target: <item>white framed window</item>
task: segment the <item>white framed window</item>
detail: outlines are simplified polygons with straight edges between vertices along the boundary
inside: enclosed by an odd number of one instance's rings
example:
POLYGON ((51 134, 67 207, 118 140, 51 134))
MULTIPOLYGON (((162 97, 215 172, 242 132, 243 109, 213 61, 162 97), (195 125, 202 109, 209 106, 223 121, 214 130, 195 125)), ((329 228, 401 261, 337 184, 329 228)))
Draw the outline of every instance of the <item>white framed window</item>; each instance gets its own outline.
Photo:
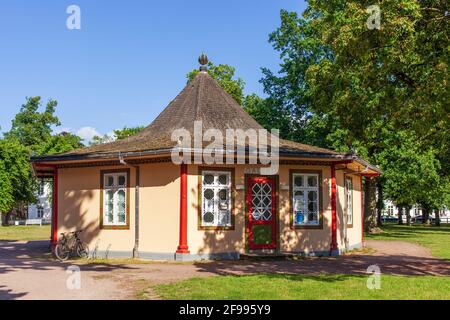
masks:
POLYGON ((292 189, 293 219, 293 226, 320 226, 320 186, 319 188, 320 180, 320 175, 315 173, 292 173, 292 189))
POLYGON ((44 209, 42 205, 39 205, 37 208, 37 217, 39 218, 43 218, 44 214, 44 209))
POLYGON ((353 225, 353 181, 351 177, 346 177, 345 181, 346 205, 346 209, 347 225, 353 225))
POLYGON ((128 223, 127 218, 127 199, 128 176, 127 172, 116 172, 112 173, 103 173, 103 226, 127 226, 128 223))
POLYGON ((387 212, 389 216, 393 216, 394 214, 394 209, 393 205, 388 205, 387 210, 387 212))
POLYGON ((201 185, 201 216, 200 218, 202 227, 232 227, 232 171, 201 170, 201 177, 202 180, 201 185))
POLYGON ((46 182, 44 179, 40 179, 39 182, 38 196, 40 196, 44 195, 45 190, 45 186, 46 182))

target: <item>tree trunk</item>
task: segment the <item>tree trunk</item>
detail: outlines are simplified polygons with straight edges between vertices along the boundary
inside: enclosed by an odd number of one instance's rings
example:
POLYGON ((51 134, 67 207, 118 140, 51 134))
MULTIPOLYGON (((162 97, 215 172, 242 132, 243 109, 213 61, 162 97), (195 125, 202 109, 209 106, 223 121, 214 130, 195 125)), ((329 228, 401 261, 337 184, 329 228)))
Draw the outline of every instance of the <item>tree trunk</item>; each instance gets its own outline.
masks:
POLYGON ((377 179, 376 188, 377 186, 377 224, 378 226, 382 226, 382 212, 384 208, 384 199, 382 186, 381 181, 380 179, 377 179))
POLYGON ((429 218, 430 209, 428 207, 422 206, 422 224, 429 225, 430 225, 430 216, 429 218))
POLYGON ((434 213, 435 211, 435 224, 436 226, 440 226, 441 224, 439 210, 435 210, 434 213))
POLYGON ((364 187, 364 223, 365 231, 368 232, 377 226, 377 221, 376 198, 376 183, 375 179, 370 177, 366 177, 364 187))
POLYGON ((1 217, 2 219, 1 223, 3 227, 4 226, 8 226, 9 225, 9 221, 12 214, 14 213, 15 209, 12 209, 12 210, 6 213, 2 213, 1 217))
POLYGON ((406 206, 406 220, 407 220, 406 222, 407 226, 411 226, 411 216, 410 212, 411 210, 411 206, 406 206))
POLYGON ((403 225, 404 224, 403 221, 403 206, 397 206, 398 212, 398 223, 399 225, 403 225))

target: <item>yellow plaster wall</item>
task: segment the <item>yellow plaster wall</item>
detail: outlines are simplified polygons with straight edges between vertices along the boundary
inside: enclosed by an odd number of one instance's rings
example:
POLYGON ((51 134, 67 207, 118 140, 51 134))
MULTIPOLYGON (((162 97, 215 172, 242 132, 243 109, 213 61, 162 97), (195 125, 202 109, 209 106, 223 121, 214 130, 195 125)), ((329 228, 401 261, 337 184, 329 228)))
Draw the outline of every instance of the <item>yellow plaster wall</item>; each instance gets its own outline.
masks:
POLYGON ((91 167, 89 168, 81 168, 59 169, 58 180, 58 238, 60 233, 73 231, 83 229, 82 237, 89 245, 91 251, 97 247, 98 250, 128 251, 133 249, 134 243, 134 192, 135 178, 134 169, 130 173, 130 230, 100 230, 100 170, 119 169, 124 167, 91 167))
MULTIPOLYGON (((278 205, 279 209, 278 215, 279 249, 284 252, 294 252, 329 251, 331 239, 331 203, 330 199, 331 171, 329 166, 282 165, 279 171, 278 205), (323 229, 292 229, 291 224, 291 214, 289 208, 289 169, 322 170, 323 229)), ((98 245, 98 250, 123 251, 131 252, 134 246, 135 180, 135 169, 130 167, 131 186, 130 191, 130 230, 99 230, 100 206, 100 170, 125 168, 125 166, 110 167, 72 168, 59 170, 59 206, 58 233, 82 229, 87 229, 83 236, 92 248, 98 245)), ((180 192, 179 179, 180 167, 170 163, 141 164, 140 211, 140 251, 155 253, 174 253, 178 245, 179 229, 179 198, 180 192)), ((234 213, 235 217, 235 229, 227 231, 200 230, 198 223, 198 166, 188 165, 188 243, 191 253, 198 254, 233 252, 245 252, 246 241, 245 218, 246 220, 244 188, 234 191, 235 203, 234 213)), ((361 242, 361 201, 359 176, 353 178, 354 192, 354 226, 346 231, 350 246, 361 242)), ((344 245, 343 205, 344 201, 343 173, 337 170, 338 198, 337 208, 338 216, 338 242, 341 249, 344 245)), ((244 166, 235 166, 235 186, 245 186, 245 175, 244 166)))

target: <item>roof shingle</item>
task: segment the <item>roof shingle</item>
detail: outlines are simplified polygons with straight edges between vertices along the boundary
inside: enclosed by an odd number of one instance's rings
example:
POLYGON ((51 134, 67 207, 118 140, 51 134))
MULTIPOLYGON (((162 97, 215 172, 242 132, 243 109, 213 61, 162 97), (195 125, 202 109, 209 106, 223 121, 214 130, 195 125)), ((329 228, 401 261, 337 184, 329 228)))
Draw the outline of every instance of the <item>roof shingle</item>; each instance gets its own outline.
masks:
MULTIPOLYGON (((153 122, 139 133, 126 139, 79 149, 63 155, 90 155, 98 153, 105 153, 122 152, 122 153, 169 149, 177 145, 171 138, 173 130, 184 128, 193 134, 194 122, 201 120, 203 125, 203 131, 212 128, 222 131, 225 138, 225 129, 240 129, 244 130, 251 129, 263 129, 263 127, 258 123, 236 102, 232 96, 225 92, 215 80, 206 72, 199 72, 195 78, 189 82, 176 98, 165 108, 153 122)), ((339 155, 335 151, 280 139, 280 151, 285 151, 289 153, 316 153, 326 155, 339 155)))

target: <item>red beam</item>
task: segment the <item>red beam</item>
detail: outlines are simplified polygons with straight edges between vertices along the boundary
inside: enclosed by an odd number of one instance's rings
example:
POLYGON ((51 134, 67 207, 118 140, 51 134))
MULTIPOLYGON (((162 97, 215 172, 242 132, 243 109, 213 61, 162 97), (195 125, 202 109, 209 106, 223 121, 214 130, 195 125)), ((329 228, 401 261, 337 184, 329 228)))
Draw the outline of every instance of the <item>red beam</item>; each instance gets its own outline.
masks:
POLYGON ((180 222, 179 241, 179 245, 177 249, 176 253, 185 254, 190 254, 189 248, 187 242, 187 164, 182 163, 180 167, 180 222))
POLYGON ((333 165, 345 164, 348 164, 353 162, 353 160, 342 160, 333 162, 332 161, 333 165))
POLYGON ((377 177, 381 175, 380 173, 365 173, 360 175, 363 175, 361 176, 368 177, 377 177))
POLYGON ((336 176, 336 172, 335 165, 331 165, 331 207, 332 221, 331 232, 332 230, 331 237, 332 239, 330 247, 330 256, 334 251, 338 250, 337 235, 337 207, 336 203, 337 199, 336 176))
POLYGON ((35 167, 46 167, 55 169, 57 166, 56 164, 52 164, 36 163, 31 164, 35 167))
POLYGON ((58 169, 57 165, 53 164, 49 164, 33 163, 33 167, 43 167, 52 168, 53 170, 52 174, 53 174, 52 200, 52 213, 51 234, 50 238, 52 249, 56 246, 58 240, 58 236, 57 232, 58 228, 58 169))
POLYGON ((57 242, 57 238, 58 234, 57 235, 58 225, 58 170, 56 167, 53 176, 53 193, 52 198, 53 202, 52 215, 52 245, 55 246, 57 242))

